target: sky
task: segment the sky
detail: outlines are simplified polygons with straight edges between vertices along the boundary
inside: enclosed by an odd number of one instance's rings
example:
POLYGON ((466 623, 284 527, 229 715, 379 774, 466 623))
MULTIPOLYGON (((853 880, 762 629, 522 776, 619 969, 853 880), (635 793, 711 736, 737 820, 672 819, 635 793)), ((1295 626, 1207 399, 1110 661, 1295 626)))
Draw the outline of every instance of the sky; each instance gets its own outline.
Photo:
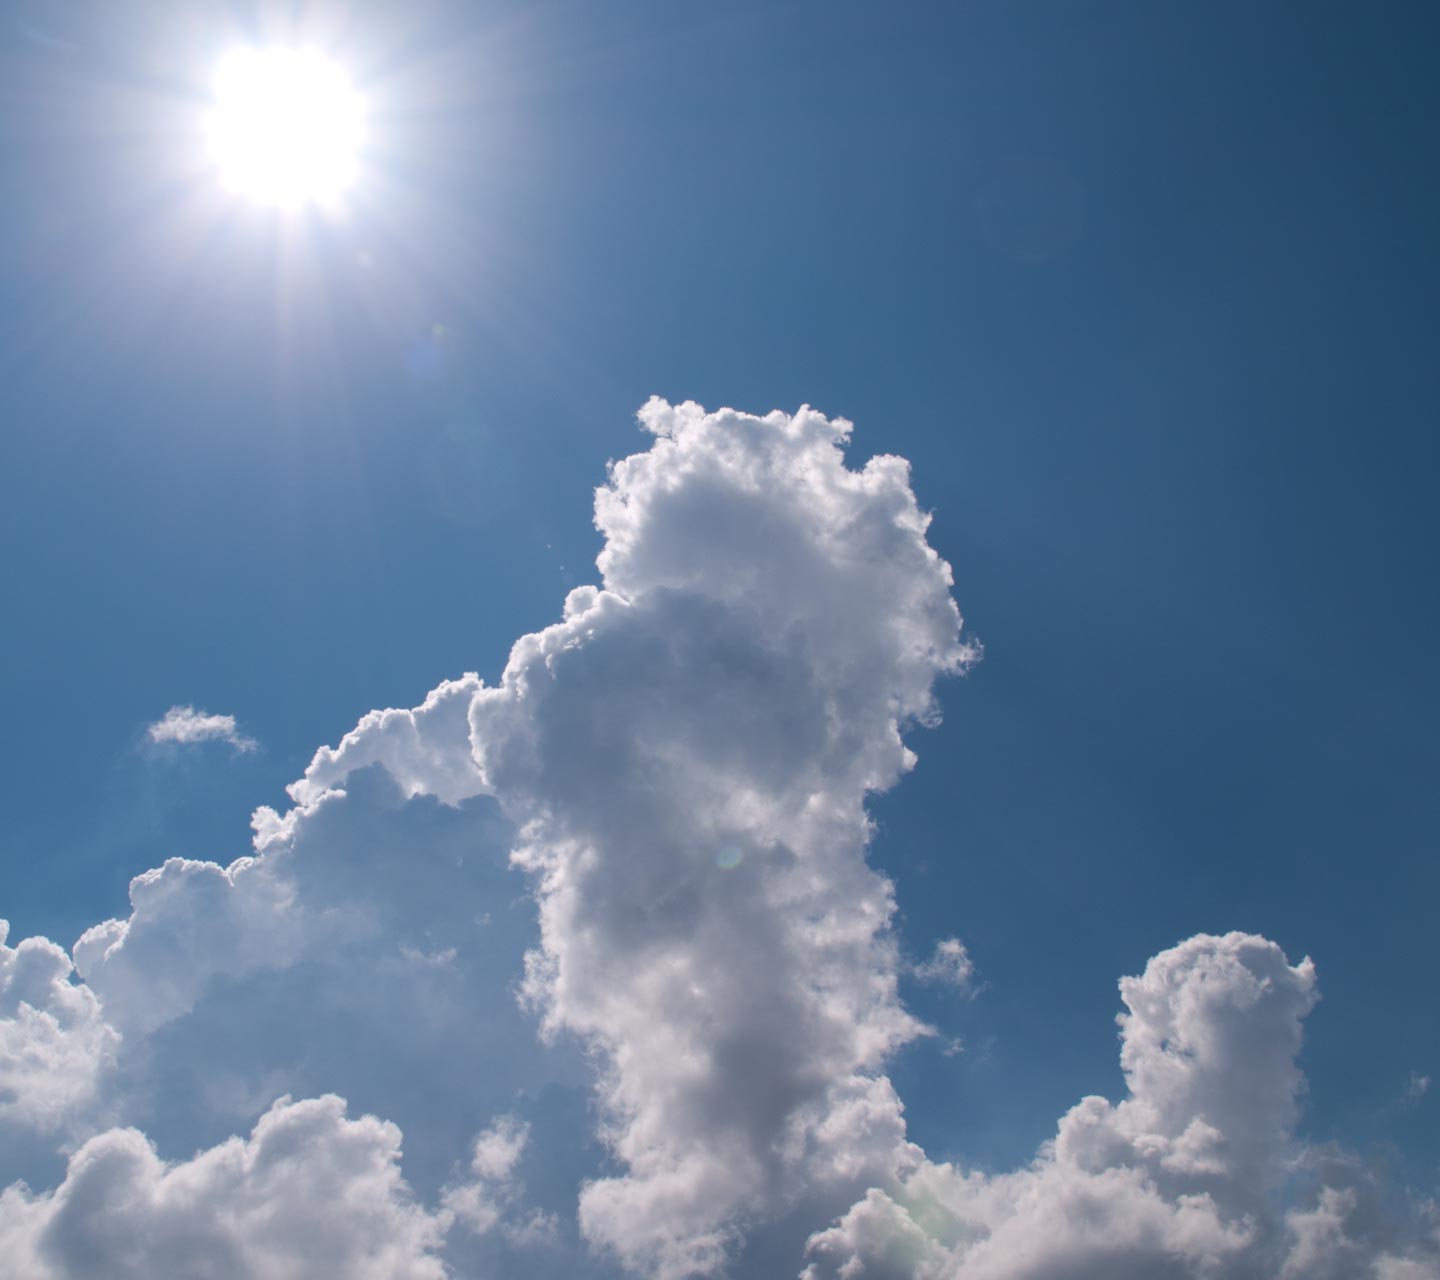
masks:
POLYGON ((1435 12, 1426 5, 1049 3, 216 3, 15 0, 0 11, 0 701, 13 741, 0 782, 0 1276, 297 1276, 1063 1280, 1138 1277, 1430 1280, 1439 1275, 1435 869, 1436 351, 1435 12), (205 137, 217 64, 240 47, 318 48, 349 76, 367 111, 358 171, 343 200, 276 210, 225 186, 205 137))

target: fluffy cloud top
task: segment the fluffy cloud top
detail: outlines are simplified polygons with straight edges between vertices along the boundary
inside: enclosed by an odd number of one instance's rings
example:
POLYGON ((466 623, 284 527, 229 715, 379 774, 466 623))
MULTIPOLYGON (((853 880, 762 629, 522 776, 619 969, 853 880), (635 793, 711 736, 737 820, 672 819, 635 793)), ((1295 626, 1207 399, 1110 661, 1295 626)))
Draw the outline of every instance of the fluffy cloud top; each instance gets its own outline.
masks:
POLYGON ((275 876, 274 862, 244 857, 227 869, 212 863, 175 858, 133 879, 130 886, 131 915, 126 921, 111 920, 88 930, 74 945, 75 965, 92 990, 100 993, 108 1020, 124 1031, 150 1032, 188 1011, 217 975, 238 975, 260 967, 283 967, 293 960, 301 943, 289 884, 275 876))
POLYGON ((147 733, 152 743, 186 745, 210 741, 226 742, 238 752, 254 751, 258 745, 255 740, 239 732, 235 716, 202 712, 189 705, 178 705, 170 708, 162 718, 148 726, 147 733))

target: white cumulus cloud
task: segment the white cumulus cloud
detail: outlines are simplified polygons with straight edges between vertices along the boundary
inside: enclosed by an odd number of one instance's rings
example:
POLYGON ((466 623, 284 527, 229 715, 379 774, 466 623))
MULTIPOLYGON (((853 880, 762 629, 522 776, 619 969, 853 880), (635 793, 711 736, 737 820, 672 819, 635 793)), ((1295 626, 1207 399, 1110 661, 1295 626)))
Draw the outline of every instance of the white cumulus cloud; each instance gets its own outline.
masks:
POLYGON ((760 418, 651 401, 641 416, 656 445, 614 466, 596 501, 604 587, 572 591, 562 623, 517 642, 499 687, 477 691, 470 708, 472 746, 486 784, 522 831, 515 859, 534 878, 543 943, 532 959, 528 989, 552 1031, 574 1031, 598 1052, 605 1138, 625 1171, 589 1184, 580 1203, 584 1232, 632 1266, 672 1278, 722 1265, 739 1225, 891 1168, 904 1133, 897 1097, 880 1071, 888 1055, 920 1030, 897 1000, 891 885, 866 865, 866 794, 891 786, 914 761, 900 730, 934 715, 933 681, 967 664, 948 566, 929 548, 904 461, 882 457, 851 471, 841 451, 850 427, 809 410, 760 418))
MULTIPOLYGON (((1259 936, 1193 937, 1122 983, 1125 1098, 1080 1101, 1029 1167, 1002 1175, 931 1161, 907 1138, 903 1105, 886 1071, 895 1053, 927 1031, 900 1001, 901 977, 970 989, 975 967, 959 938, 943 938, 919 965, 901 960, 891 883, 867 864, 869 796, 894 785, 916 760, 903 735, 936 719, 935 684, 975 660, 903 459, 846 464, 849 423, 808 410, 759 416, 651 401, 640 414, 650 447, 616 464, 596 496, 600 582, 571 592, 555 625, 518 639, 497 685, 470 674, 440 684, 416 708, 372 711, 291 785, 289 811, 257 810, 251 851, 226 865, 175 858, 131 881, 129 914, 85 931, 70 956, 43 938, 0 947, 0 1134, 42 1134, 50 1149, 0 1145, 0 1169, 25 1179, 0 1195, 0 1263, 42 1280, 94 1275, 421 1280, 484 1274, 684 1280, 703 1275, 913 1280, 1436 1279, 1433 1229, 1419 1206, 1408 1219, 1360 1161, 1298 1140, 1300 1026, 1316 997, 1314 970, 1259 936)), ((177 707, 150 731, 155 741, 246 743, 233 719, 177 707)))

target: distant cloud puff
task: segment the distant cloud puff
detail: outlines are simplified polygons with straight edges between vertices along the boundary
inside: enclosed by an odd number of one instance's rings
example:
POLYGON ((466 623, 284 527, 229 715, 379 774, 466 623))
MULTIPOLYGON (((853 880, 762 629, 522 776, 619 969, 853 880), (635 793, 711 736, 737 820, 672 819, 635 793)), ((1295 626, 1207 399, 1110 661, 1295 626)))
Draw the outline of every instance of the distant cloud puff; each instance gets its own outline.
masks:
POLYGON ((958 938, 951 937, 938 940, 929 959, 912 967, 912 975, 921 982, 963 989, 971 988, 975 977, 975 966, 964 943, 958 938))
POLYGON ((210 714, 188 705, 178 705, 170 708, 162 718, 148 726, 147 733, 150 740, 158 744, 170 743, 184 745, 213 741, 226 742, 238 752, 252 752, 259 746, 254 739, 240 733, 234 715, 210 714))
POLYGON ((503 1116, 474 1139, 470 1164, 471 1179, 446 1188, 441 1204, 452 1220, 478 1236, 499 1228, 507 1237, 523 1245, 552 1244, 558 1236, 558 1221, 554 1215, 523 1207, 522 1188, 514 1172, 529 1140, 529 1126, 512 1116, 503 1116))

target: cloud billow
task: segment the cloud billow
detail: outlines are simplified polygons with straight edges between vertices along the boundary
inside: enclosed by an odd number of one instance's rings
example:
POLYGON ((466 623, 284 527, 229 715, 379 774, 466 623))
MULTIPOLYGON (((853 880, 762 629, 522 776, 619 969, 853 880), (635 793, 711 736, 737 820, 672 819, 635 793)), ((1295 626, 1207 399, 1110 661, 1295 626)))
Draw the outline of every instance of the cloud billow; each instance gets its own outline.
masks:
MULTIPOLYGON (((1083 1099, 1028 1168, 997 1176, 931 1161, 909 1139, 888 1061, 927 1030, 900 1001, 902 976, 973 991, 975 964, 958 938, 937 939, 928 961, 906 964, 892 930, 893 886, 867 863, 867 797, 896 784, 916 759, 902 735, 936 719, 935 683, 976 660, 901 458, 845 465, 850 425, 809 410, 761 417, 652 400, 640 413, 651 447, 614 465, 596 497, 600 583, 572 591, 556 624, 518 640, 497 686, 470 674, 441 684, 416 708, 372 712, 292 784, 290 811, 257 810, 253 851, 227 866, 175 859, 133 881, 130 916, 89 929, 72 953, 36 938, 0 950, 0 1134, 65 1145, 66 1167, 0 1197, 0 1254, 42 1280, 87 1276, 103 1253, 115 1274, 183 1274, 203 1249, 216 1277, 426 1280, 448 1275, 689 1277, 776 1274, 744 1251, 759 1232, 794 1244, 784 1268, 815 1280, 1008 1280, 1436 1278, 1436 1242, 1423 1214, 1383 1214, 1371 1174, 1348 1155, 1310 1150, 1296 1136, 1301 1025, 1316 996, 1314 969, 1249 934, 1188 939, 1122 983, 1125 1099, 1083 1099), (326 1221, 325 1260, 297 1224, 309 1213, 326 1221), (590 1139, 557 1116, 589 1117, 590 1139)), ((239 750, 234 720, 176 708, 172 741, 190 741, 187 714, 239 750)))

